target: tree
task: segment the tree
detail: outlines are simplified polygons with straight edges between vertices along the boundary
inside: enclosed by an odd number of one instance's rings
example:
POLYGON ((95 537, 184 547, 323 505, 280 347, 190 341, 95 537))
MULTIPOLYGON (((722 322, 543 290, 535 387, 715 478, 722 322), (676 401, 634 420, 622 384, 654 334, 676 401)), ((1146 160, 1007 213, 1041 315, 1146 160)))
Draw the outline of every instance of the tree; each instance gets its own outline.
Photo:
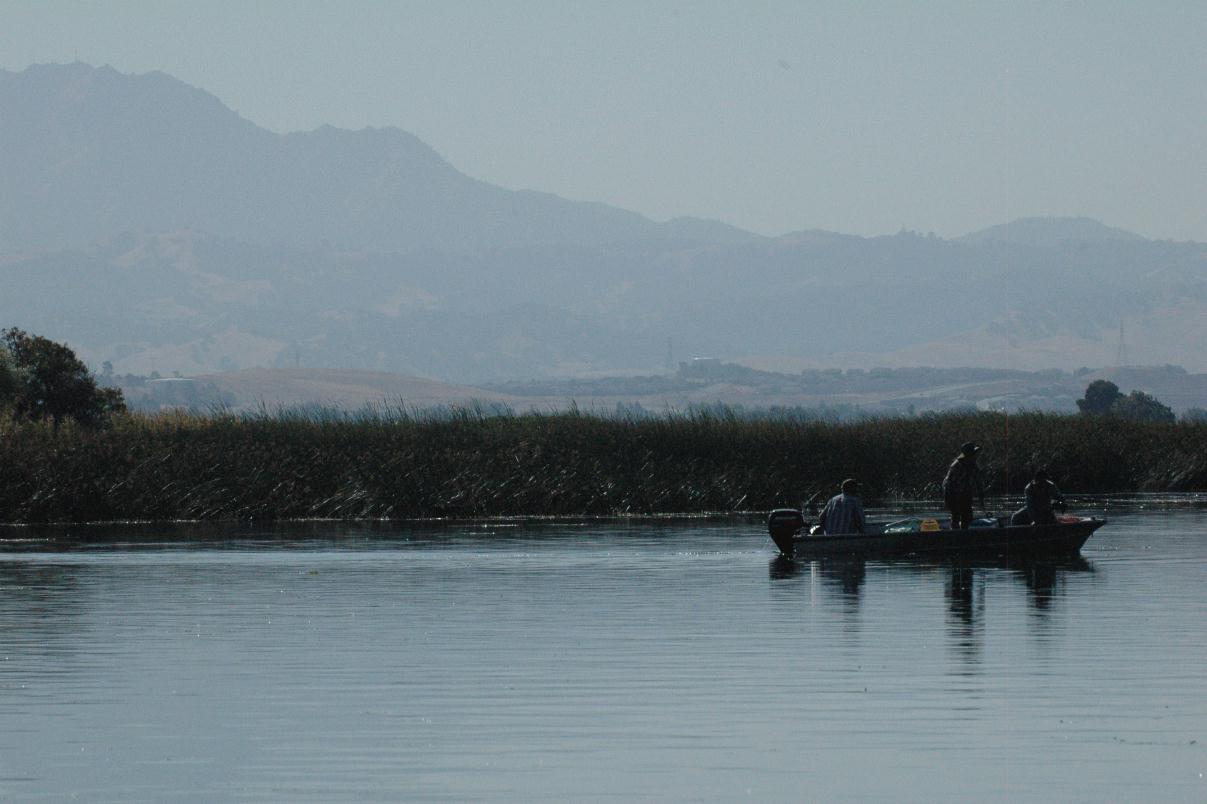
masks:
POLYGON ((1149 394, 1139 391, 1132 391, 1131 393, 1119 399, 1112 405, 1110 413, 1115 416, 1133 421, 1150 422, 1176 422, 1176 417, 1171 409, 1149 394))
POLYGON ((1182 417, 1183 421, 1192 422, 1207 422, 1207 409, 1199 407, 1193 407, 1184 411, 1182 417))
POLYGON ((20 374, 10 353, 4 345, 0 342, 0 411, 8 408, 14 401, 21 387, 20 374))
POLYGON ((126 410, 120 389, 99 388, 85 365, 69 347, 40 336, 29 335, 16 327, 0 332, 0 339, 19 375, 13 406, 15 415, 36 420, 49 418, 58 426, 64 418, 72 418, 86 426, 99 426, 112 414, 126 410))
POLYGON ((1128 395, 1122 394, 1114 383, 1103 380, 1096 380, 1087 387, 1084 399, 1077 400, 1078 407, 1083 414, 1113 416, 1131 421, 1148 422, 1175 422, 1176 417, 1172 410, 1154 397, 1144 392, 1134 390, 1128 395))
POLYGON ((1087 387, 1084 398, 1077 400, 1077 405, 1080 411, 1085 414, 1108 414, 1116 402, 1124 397, 1119 390, 1118 386, 1108 380, 1095 380, 1087 387))

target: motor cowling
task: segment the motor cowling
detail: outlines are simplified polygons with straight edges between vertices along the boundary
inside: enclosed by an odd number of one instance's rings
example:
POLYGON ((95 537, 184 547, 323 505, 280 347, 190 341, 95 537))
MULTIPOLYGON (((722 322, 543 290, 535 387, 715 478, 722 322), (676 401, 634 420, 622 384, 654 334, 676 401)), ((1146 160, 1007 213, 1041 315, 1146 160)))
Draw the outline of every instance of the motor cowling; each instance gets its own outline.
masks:
POLYGON ((788 556, 792 556, 794 551, 793 538, 805 525, 805 519, 801 510, 784 508, 773 510, 768 517, 768 529, 770 536, 782 553, 788 556))

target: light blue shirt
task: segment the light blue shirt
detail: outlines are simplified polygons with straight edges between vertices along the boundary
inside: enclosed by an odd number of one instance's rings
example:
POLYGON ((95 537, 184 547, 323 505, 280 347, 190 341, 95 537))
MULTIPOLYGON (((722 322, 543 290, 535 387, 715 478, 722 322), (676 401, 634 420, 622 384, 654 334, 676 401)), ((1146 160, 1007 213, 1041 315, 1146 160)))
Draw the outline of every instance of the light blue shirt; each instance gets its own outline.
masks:
POLYGON ((863 533, 865 520, 863 507, 859 498, 850 494, 842 493, 831 498, 826 504, 819 518, 819 523, 822 527, 823 532, 830 534, 863 533))

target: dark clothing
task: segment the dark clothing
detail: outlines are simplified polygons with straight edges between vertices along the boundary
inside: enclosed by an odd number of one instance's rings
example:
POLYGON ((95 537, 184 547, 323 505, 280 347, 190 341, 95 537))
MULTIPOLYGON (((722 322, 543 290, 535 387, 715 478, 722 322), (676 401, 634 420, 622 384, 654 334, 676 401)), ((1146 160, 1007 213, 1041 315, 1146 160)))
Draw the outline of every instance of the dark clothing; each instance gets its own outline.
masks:
POLYGON ((974 461, 962 454, 952 462, 942 482, 945 505, 951 513, 952 520, 951 529, 967 529, 972 521, 972 510, 974 495, 979 495, 983 502, 984 493, 980 472, 974 461))
POLYGON ((863 533, 865 521, 862 503, 856 495, 842 493, 831 498, 826 504, 820 515, 818 522, 824 533, 831 534, 854 533, 863 533))
POLYGON ((973 516, 973 496, 970 494, 949 496, 944 502, 951 514, 951 529, 956 530, 969 529, 973 516))
POLYGON ((1057 522, 1054 509, 1057 505, 1063 509, 1065 502, 1063 496, 1055 484, 1048 480, 1034 480, 1025 487, 1025 495, 1026 505, 1012 516, 1011 524, 1021 525, 1032 524, 1051 524, 1057 522))
POLYGON ((984 496, 982 481, 980 471, 975 462, 962 455, 953 460, 944 478, 942 485, 945 500, 955 495, 971 497, 975 495, 984 496))

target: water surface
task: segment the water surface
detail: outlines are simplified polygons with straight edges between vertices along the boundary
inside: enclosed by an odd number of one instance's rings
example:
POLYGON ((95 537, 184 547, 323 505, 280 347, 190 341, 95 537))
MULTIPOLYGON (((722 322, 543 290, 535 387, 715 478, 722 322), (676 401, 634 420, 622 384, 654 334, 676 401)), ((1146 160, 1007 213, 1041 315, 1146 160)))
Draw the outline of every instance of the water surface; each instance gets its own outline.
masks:
POLYGON ((1132 800, 1202 801, 1207 797, 1207 512, 1193 508, 1115 511, 1077 559, 1053 563, 956 565, 937 561, 789 562, 777 558, 759 523, 514 524, 481 526, 293 525, 272 529, 131 528, 126 531, 0 532, 0 750, 0 800, 94 801, 611 800, 1132 800))

